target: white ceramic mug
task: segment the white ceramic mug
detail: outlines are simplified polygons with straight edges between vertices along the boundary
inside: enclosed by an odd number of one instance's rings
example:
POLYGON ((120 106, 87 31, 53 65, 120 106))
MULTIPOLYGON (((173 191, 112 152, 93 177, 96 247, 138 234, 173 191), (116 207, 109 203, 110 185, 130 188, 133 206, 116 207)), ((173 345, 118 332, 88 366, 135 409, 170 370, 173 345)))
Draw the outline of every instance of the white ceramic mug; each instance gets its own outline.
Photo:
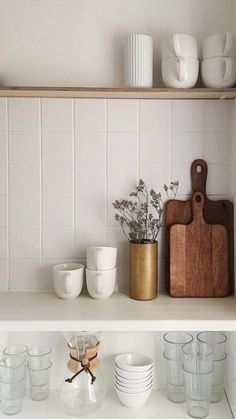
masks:
POLYGON ((161 65, 162 75, 163 82, 166 87, 177 88, 190 88, 194 87, 197 81, 199 72, 199 60, 192 58, 174 57, 176 58, 170 58, 163 60, 161 65))
POLYGON ((127 39, 126 50, 125 70, 126 74, 126 85, 129 87, 145 87, 149 88, 152 87, 153 81, 153 40, 150 36, 143 34, 130 34, 127 39))
POLYGON ((228 31, 227 32, 218 34, 212 35, 208 37, 203 41, 202 48, 202 59, 204 60, 209 58, 218 57, 231 57, 235 58, 236 56, 236 37, 232 35, 232 33, 228 31))
POLYGON ((87 265, 88 269, 97 270, 99 271, 112 269, 115 268, 116 264, 117 252, 117 248, 111 247, 102 247, 96 246, 98 247, 89 247, 87 250, 87 265))
POLYGON ((217 57, 213 58, 210 58, 202 61, 201 66, 201 70, 202 78, 204 86, 211 88, 218 88, 231 87, 235 85, 236 81, 236 58, 226 57, 217 57))
POLYGON ((116 283, 116 268, 114 269, 104 271, 100 271, 92 270, 87 268, 86 271, 86 283, 88 292, 92 298, 98 299, 102 299, 109 298, 113 293, 115 289, 116 283))
POLYGON ((58 297, 65 299, 73 299, 77 297, 81 292, 83 285, 84 265, 77 263, 64 263, 66 264, 61 264, 53 266, 53 283, 55 292, 58 297))
POLYGON ((193 58, 198 59, 198 46, 197 41, 192 35, 186 34, 175 34, 170 37, 166 39, 162 42, 161 49, 161 53, 162 59, 164 59, 176 57, 180 57, 193 58))

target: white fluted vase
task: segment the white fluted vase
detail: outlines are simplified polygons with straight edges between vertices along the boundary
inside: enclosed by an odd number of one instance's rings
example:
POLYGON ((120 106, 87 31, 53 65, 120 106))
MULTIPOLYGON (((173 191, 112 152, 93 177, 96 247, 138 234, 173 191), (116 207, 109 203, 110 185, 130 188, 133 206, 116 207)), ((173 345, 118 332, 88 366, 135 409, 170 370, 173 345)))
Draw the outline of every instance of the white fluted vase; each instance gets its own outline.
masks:
POLYGON ((126 52, 126 85, 129 87, 145 87, 150 88, 153 84, 153 40, 150 36, 142 34, 130 34, 127 39, 126 52))

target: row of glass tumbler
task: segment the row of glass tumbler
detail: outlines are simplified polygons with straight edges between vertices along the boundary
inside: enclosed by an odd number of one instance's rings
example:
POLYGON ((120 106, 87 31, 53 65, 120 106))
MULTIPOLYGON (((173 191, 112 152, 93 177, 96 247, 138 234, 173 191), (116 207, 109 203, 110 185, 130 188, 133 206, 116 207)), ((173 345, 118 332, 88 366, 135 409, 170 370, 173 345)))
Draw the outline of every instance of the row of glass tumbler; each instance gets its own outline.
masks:
POLYGON ((227 338, 222 332, 202 332, 197 335, 197 340, 196 342, 191 334, 183 332, 171 332, 164 335, 164 350, 165 366, 167 381, 167 396, 170 401, 178 403, 186 401, 186 407, 188 415, 194 418, 203 418, 209 415, 209 406, 210 402, 218 402, 222 399, 224 388, 224 384, 225 366, 227 357, 226 350, 226 344, 227 338))
POLYGON ((49 385, 51 369, 52 365, 51 360, 51 348, 47 346, 36 346, 29 349, 26 345, 20 344, 7 346, 3 352, 5 357, 0 362, 0 394, 2 402, 2 410, 5 415, 14 415, 18 413, 22 410, 23 403, 23 399, 26 393, 26 366, 27 366, 29 378, 31 398, 36 401, 43 400, 48 397, 49 391, 49 385))

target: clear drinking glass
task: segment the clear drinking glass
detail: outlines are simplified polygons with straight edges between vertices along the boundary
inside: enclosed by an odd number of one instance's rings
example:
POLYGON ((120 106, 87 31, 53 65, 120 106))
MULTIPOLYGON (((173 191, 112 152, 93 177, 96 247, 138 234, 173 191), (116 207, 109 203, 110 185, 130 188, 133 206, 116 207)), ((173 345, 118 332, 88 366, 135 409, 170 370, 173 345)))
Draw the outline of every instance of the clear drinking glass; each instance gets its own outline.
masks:
POLYGON ((28 367, 34 370, 39 370, 47 368, 50 364, 51 354, 52 350, 51 347, 47 346, 37 346, 30 348, 28 351, 28 367))
POLYGON ((227 337, 224 333, 220 332, 200 332, 197 336, 198 341, 206 343, 212 345, 213 349, 213 359, 216 360, 220 360, 224 358, 226 350, 227 337))
POLYGON ((184 386, 184 379, 182 367, 182 360, 171 359, 171 355, 172 354, 167 351, 163 353, 163 356, 165 360, 165 371, 167 386, 167 399, 175 403, 181 403, 185 401, 184 386))
POLYGON ((185 393, 187 414, 191 417, 196 418, 206 418, 209 414, 209 406, 211 398, 212 392, 212 370, 204 373, 198 373, 190 372, 184 369, 185 393))
POLYGON ((20 355, 24 357, 25 359, 27 358, 28 346, 24 344, 11 344, 3 350, 4 355, 9 356, 16 355, 20 355))
POLYGON ((14 415, 20 412, 22 409, 23 398, 25 394, 25 378, 21 380, 16 382, 0 382, 1 393, 2 399, 2 409, 4 414, 7 415, 14 415))
POLYGON ((184 332, 168 332, 163 336, 164 344, 164 350, 165 352, 171 350, 176 352, 176 357, 182 357, 182 346, 187 343, 189 343, 193 341, 193 337, 190 333, 184 332))
POLYGON ((183 345, 182 349, 183 353, 183 364, 184 368, 190 372, 197 373, 205 373, 213 370, 213 350, 212 346, 206 343, 201 342, 197 341, 198 342, 193 342, 183 345))
POLYGON ((43 400, 47 398, 49 394, 49 387, 51 372, 52 363, 50 362, 48 367, 40 370, 28 368, 30 384, 30 391, 32 400, 38 401, 43 400))
POLYGON ((26 362, 24 357, 22 356, 10 356, 3 358, 0 362, 0 380, 6 383, 17 382, 23 379, 26 375, 26 362))
POLYGON ((214 361, 214 367, 212 379, 212 393, 211 402, 215 403, 221 401, 224 393, 224 388, 225 370, 227 359, 227 355, 226 352, 224 358, 217 360, 214 361))

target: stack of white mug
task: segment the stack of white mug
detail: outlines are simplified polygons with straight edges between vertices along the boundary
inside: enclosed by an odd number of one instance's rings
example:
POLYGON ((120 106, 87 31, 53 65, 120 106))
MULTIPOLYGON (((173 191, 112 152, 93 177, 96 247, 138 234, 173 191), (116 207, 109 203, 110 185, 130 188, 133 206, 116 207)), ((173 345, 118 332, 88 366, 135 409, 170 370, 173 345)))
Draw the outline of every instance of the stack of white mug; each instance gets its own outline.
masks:
POLYGON ((218 88, 231 87, 235 85, 236 81, 236 37, 230 32, 226 32, 224 33, 216 34, 208 37, 203 41, 202 48, 202 63, 201 68, 202 78, 203 82, 206 87, 214 88, 218 88))
POLYGON ((161 66, 162 72, 162 78, 165 86, 173 88, 193 88, 197 82, 199 71, 198 47, 197 40, 192 35, 184 34, 176 34, 164 40, 161 49, 162 62, 161 66))
POLYGON ((110 297, 113 293, 115 289, 116 285, 116 267, 117 249, 113 247, 89 247, 87 250, 87 258, 86 279, 86 283, 88 292, 91 297, 97 299, 104 299, 110 297))

